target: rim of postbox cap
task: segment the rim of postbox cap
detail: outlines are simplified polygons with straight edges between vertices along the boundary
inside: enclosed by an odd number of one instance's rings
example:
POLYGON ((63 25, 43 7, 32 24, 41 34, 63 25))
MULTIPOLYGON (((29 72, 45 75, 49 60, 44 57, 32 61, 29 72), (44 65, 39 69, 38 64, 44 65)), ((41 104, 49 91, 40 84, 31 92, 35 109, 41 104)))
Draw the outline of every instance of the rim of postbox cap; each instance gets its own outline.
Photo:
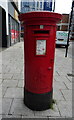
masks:
POLYGON ((58 13, 51 12, 47 11, 32 11, 34 12, 23 13, 18 16, 20 21, 27 22, 25 21, 30 21, 32 18, 32 21, 34 17, 34 20, 38 18, 43 18, 41 19, 45 18, 46 19, 47 18, 51 20, 55 21, 55 23, 59 22, 62 18, 62 15, 58 13))

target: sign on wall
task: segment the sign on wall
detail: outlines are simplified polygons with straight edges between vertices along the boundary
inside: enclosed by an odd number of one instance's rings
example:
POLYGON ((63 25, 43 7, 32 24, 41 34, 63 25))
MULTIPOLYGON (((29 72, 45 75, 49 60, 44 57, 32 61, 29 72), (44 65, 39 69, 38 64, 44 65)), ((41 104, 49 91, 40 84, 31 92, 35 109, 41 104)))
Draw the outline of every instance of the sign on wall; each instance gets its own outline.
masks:
POLYGON ((13 28, 11 31, 11 43, 14 43, 15 39, 15 30, 13 28))
POLYGON ((51 11, 52 11, 52 0, 44 0, 44 10, 51 11))

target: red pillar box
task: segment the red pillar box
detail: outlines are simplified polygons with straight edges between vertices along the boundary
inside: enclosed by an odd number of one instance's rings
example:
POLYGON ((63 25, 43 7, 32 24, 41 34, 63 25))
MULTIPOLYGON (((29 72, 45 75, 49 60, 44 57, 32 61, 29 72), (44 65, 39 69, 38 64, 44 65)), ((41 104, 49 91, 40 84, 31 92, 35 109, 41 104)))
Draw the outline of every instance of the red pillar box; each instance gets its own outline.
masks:
POLYGON ((49 12, 28 12, 30 13, 25 13, 20 15, 19 17, 20 21, 23 21, 24 23, 24 58, 25 68, 24 72, 25 80, 24 95, 24 99, 25 105, 27 105, 30 109, 37 110, 44 110, 50 108, 51 103, 52 105, 52 101, 53 83, 53 74, 54 58, 55 46, 56 28, 56 23, 62 18, 61 14, 49 12))

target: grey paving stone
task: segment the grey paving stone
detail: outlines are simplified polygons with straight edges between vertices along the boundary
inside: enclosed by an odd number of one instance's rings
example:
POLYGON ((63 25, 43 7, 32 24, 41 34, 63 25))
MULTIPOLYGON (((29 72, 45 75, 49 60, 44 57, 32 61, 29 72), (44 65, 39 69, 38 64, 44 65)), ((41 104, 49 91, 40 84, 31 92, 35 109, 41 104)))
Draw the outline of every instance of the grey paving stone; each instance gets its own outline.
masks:
POLYGON ((72 116, 74 119, 74 99, 72 102, 72 116))
POLYGON ((2 120, 2 115, 0 115, 0 120, 2 120))
POLYGON ((73 120, 73 118, 69 117, 59 117, 61 118, 55 117, 57 118, 49 118, 49 120, 73 120))
POLYGON ((7 88, 8 87, 3 87, 2 85, 2 96, 3 98, 6 92, 7 88))
POLYGON ((13 118, 13 120, 15 119, 18 120, 16 119, 22 120, 18 118, 22 118, 22 116, 20 115, 10 115, 4 114, 6 115, 2 115, 2 118, 5 118, 5 119, 6 120, 6 118, 8 119, 9 118, 13 118))
POLYGON ((71 83, 68 79, 68 81, 64 81, 64 85, 65 84, 67 88, 72 90, 72 81, 71 83))
POLYGON ((66 100, 72 100, 72 90, 61 90, 61 92, 62 92, 65 99, 66 100))
POLYGON ((0 79, 2 79, 2 73, 0 73, 0 79))
POLYGON ((64 81, 69 82, 67 81, 71 82, 70 81, 67 77, 67 76, 62 75, 61 77, 61 75, 59 76, 55 75, 54 78, 58 83, 58 81, 61 82, 66 82, 64 81))
POLYGON ((54 81, 53 86, 54 89, 67 89, 66 84, 65 86, 64 82, 60 81, 54 81))
POLYGON ((65 119, 61 119, 61 117, 48 117, 49 119, 47 120, 63 120, 65 119))
POLYGON ((28 116, 26 115, 33 116, 34 116, 34 112, 28 108, 24 105, 23 99, 14 99, 10 112, 10 114, 17 115, 25 115, 28 116))
POLYGON ((8 67, 4 68, 6 67, 2 68, 2 73, 5 74, 3 73, 8 74, 9 74, 10 68, 6 68, 8 67))
POLYGON ((24 115, 23 117, 22 115, 22 120, 24 119, 29 120, 33 119, 32 120, 34 119, 35 120, 48 120, 48 116, 44 117, 46 116, 34 116, 30 115, 32 116, 28 115, 29 116, 24 115))
POLYGON ((14 74, 8 74, 10 73, 6 74, 2 74, 2 78, 5 79, 11 79, 13 75, 14 74))
POLYGON ((2 85, 0 85, 0 99, 2 96, 2 85))
POLYGON ((2 98, 0 98, 0 115, 2 115, 2 98))
POLYGON ((0 86, 2 83, 2 79, 0 79, 0 86))
POLYGON ((0 73, 2 73, 2 63, 0 63, 0 73))
POLYGON ((56 103, 53 108, 54 109, 50 109, 43 111, 37 111, 35 112, 35 116, 52 116, 50 117, 55 116, 53 117, 59 116, 60 118, 60 116, 56 103))
MULTIPOLYGON (((23 42, 20 42, 9 48, 4 51, 3 50, 2 57, 2 62, 0 58, 0 65, 3 64, 2 69, 2 74, 6 73, 3 84, 7 84, 2 86, 2 93, 3 97, 8 98, 22 98, 23 100, 23 90, 22 86, 23 86, 22 80, 24 79, 24 57, 23 42), (11 88, 12 87, 15 86, 16 82, 13 83, 14 80, 18 81, 18 85, 17 88, 11 88), (12 82, 5 83, 5 79, 6 81, 8 80, 12 82), (10 76, 13 75, 13 77, 10 76), (9 85, 9 86, 6 85, 10 84, 9 85), (10 87, 10 88, 6 88, 9 87, 10 87), (8 75, 9 73, 9 77, 8 75), (14 84, 11 84, 12 83, 14 84)), ((52 114, 53 112, 50 112, 53 118, 53 115, 55 120, 55 116, 60 120, 59 117, 61 118, 64 116, 67 116, 67 112, 70 105, 65 102, 65 100, 70 99, 67 97, 71 97, 70 95, 70 91, 68 94, 68 91, 65 92, 62 90, 71 89, 71 87, 72 77, 70 77, 66 74, 72 72, 72 59, 68 57, 66 58, 65 59, 64 54, 61 50, 57 49, 56 50, 55 58, 54 75, 54 79, 53 83, 55 81, 53 89, 53 97, 56 101, 58 106, 58 109, 55 113, 54 115, 52 114), (60 111, 61 117, 58 115, 58 111, 59 109, 60 111), (60 103, 60 101, 58 104, 58 100, 62 100, 64 101, 60 103), (66 86, 65 87, 63 83, 65 83, 66 86), (62 107, 65 106, 66 108, 62 107), (61 88, 62 92, 60 90, 61 88), (66 112, 66 113, 63 112, 67 111, 66 112), (68 88, 65 88, 66 87, 68 88)), ((30 115, 33 119, 33 117, 39 117, 41 120, 41 117, 46 117, 43 115, 38 115, 38 116, 31 111, 33 113, 29 114, 30 112, 26 106, 24 108, 24 106, 22 102, 24 101, 22 100, 16 99, 18 100, 14 100, 11 108, 10 111, 9 117, 14 116, 21 116, 20 114, 22 114, 23 119, 26 116, 28 119, 30 115), (21 113, 19 112, 21 111, 21 113)), ((71 110, 70 113, 68 112, 70 115, 71 117, 71 110)), ((49 116, 49 120, 50 120, 51 116, 49 116)), ((47 113, 48 116, 49 112, 49 110, 47 113)), ((55 107, 56 108, 57 110, 57 107, 55 107)))
POLYGON ((13 75, 13 79, 18 79, 16 80, 20 79, 24 79, 24 75, 20 73, 21 74, 16 73, 13 75))
POLYGON ((59 101, 57 104, 59 110, 62 117, 72 117, 72 101, 59 101))
POLYGON ((74 90, 74 83, 72 83, 72 90, 74 90))
POLYGON ((72 91, 72 101, 74 101, 74 88, 72 91))
POLYGON ((18 70, 20 71, 10 69, 8 73, 12 74, 17 73, 15 74, 20 74, 21 72, 21 70, 18 70))
POLYGON ((22 70, 16 71, 18 70, 12 70, 10 69, 9 73, 13 74, 17 73, 15 74, 19 74, 23 71, 22 70))
MULTIPOLYGON (((66 76, 68 74, 72 74, 72 72, 68 71, 64 70, 66 71, 61 70, 60 73, 58 70, 58 72, 62 77, 62 75, 66 76)), ((64 69, 65 69, 65 68, 64 67, 64 69)))
POLYGON ((10 106, 11 108, 12 99, 4 98, 2 100, 2 114, 9 114, 10 106))
POLYGON ((70 82, 74 82, 74 79, 70 76, 66 75, 68 76, 66 76, 67 78, 70 82))
POLYGON ((54 76, 59 76, 60 75, 54 68, 54 76))
POLYGON ((18 87, 23 87, 24 89, 24 80, 19 80, 18 85, 18 87))
MULTIPOLYGON (((72 116, 74 119, 74 106, 72 106, 72 116)), ((74 103, 74 102, 73 101, 73 103, 74 103)))
POLYGON ((24 92, 23 88, 8 88, 4 96, 4 97, 9 98, 23 98, 24 96, 24 92))
POLYGON ((53 99, 58 100, 64 100, 64 99, 63 95, 62 95, 60 90, 53 89, 53 99))
POLYGON ((18 80, 14 81, 16 80, 4 80, 2 84, 4 88, 5 87, 16 87, 18 83, 18 80))

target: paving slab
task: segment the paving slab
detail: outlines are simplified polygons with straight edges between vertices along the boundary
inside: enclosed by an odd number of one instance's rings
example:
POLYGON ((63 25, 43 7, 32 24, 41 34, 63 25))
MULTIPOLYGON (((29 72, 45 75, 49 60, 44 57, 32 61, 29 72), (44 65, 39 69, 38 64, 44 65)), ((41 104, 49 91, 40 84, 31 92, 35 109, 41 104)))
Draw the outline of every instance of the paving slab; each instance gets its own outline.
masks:
POLYGON ((0 98, 0 115, 2 115, 2 98, 0 98))
POLYGON ((16 119, 17 120, 22 120, 18 118, 22 118, 22 116, 20 115, 13 115, 3 114, 2 117, 3 118, 6 120, 7 117, 7 119, 8 120, 8 119, 11 120, 12 118, 12 120, 16 119), (11 119, 9 119, 9 118, 10 118, 11 119))
MULTIPOLYGON (((46 120, 56 120, 56 118, 59 120, 63 120, 61 119, 65 117, 66 118, 71 117, 72 113, 71 107, 72 107, 71 103, 72 103, 71 99, 72 95, 72 83, 73 81, 71 76, 69 76, 67 75, 72 73, 72 59, 68 57, 66 59, 64 56, 64 52, 63 53, 61 49, 56 49, 55 54, 55 61, 54 68, 53 79, 54 77, 53 84, 53 99, 57 100, 56 101, 56 103, 54 106, 54 110, 38 111, 33 111, 26 107, 23 102, 24 94, 24 88, 23 90, 24 84, 24 46, 23 48, 24 43, 22 42, 20 42, 1 52, 0 53, 0 66, 3 66, 2 67, 2 72, 0 67, 0 78, 4 79, 0 82, 0 86, 2 83, 2 93, 4 105, 5 114, 2 115, 6 117, 4 118, 21 118, 26 119, 33 118, 31 119, 36 118, 45 119, 46 117, 46 120)), ((64 50, 65 52, 65 49, 63 49, 64 50)))
POLYGON ((72 117, 72 101, 57 101, 57 105, 59 110, 62 117, 72 117))
POLYGON ((3 115, 8 114, 9 114, 10 109, 13 99, 3 98, 2 101, 2 114, 5 114, 3 115))
POLYGON ((18 81, 18 85, 16 86, 24 88, 24 79, 18 81))
MULTIPOLYGON (((74 90, 74 81, 72 84, 72 90, 74 90)), ((73 93, 73 92, 72 91, 72 93, 73 93)))
POLYGON ((6 73, 15 74, 13 73, 20 74, 22 70, 20 70, 14 69, 16 70, 11 69, 6 73))
POLYGON ((7 88, 8 87, 3 87, 2 85, 2 99, 4 96, 6 92, 7 88))
MULTIPOLYGON (((29 116, 25 115, 23 116, 22 114, 22 120, 24 119, 27 120, 32 120, 30 119, 35 120, 49 120, 48 116, 33 116, 27 115, 29 116)), ((53 118, 52 120, 54 120, 53 118)))
POLYGON ((9 74, 10 68, 5 68, 3 69, 2 67, 2 74, 5 73, 5 74, 9 74))
POLYGON ((54 77, 55 81, 57 81, 62 82, 67 81, 71 82, 68 77, 66 74, 66 76, 62 75, 61 77, 61 75, 59 76, 55 75, 54 77))
POLYGON ((13 75, 13 79, 16 80, 20 79, 24 79, 24 77, 23 73, 18 74, 20 73, 14 73, 13 75))
POLYGON ((72 89, 72 101, 74 101, 74 89, 72 89))
POLYGON ((9 88, 5 91, 7 92, 5 93, 4 97, 9 98, 24 98, 24 93, 22 92, 24 92, 23 88, 9 88))
POLYGON ((72 90, 61 90, 62 93, 66 101, 67 100, 71 100, 72 102, 72 90))
POLYGON ((0 84, 0 98, 2 98, 2 84, 0 84))
POLYGON ((25 106, 24 103, 23 99, 14 99, 13 102, 10 112, 10 114, 15 115, 25 115, 28 116, 26 115, 33 116, 34 116, 34 112, 25 106))
POLYGON ((0 120, 2 120, 2 115, 0 115, 0 120))
POLYGON ((6 74, 7 73, 3 74, 5 73, 2 74, 2 79, 11 79, 13 75, 14 74, 8 74, 10 73, 6 74))
POLYGON ((60 90, 56 89, 58 90, 53 89, 53 99, 56 100, 65 100, 60 90))
POLYGON ((74 78, 70 76, 67 76, 67 78, 70 82, 74 82, 74 78))
POLYGON ((8 88, 13 87, 17 87, 18 83, 18 80, 14 81, 16 80, 3 80, 2 85, 4 87, 10 87, 8 88))
POLYGON ((2 83, 2 79, 0 77, 0 86, 2 83))
POLYGON ((54 117, 52 116, 56 117, 58 116, 59 118, 60 116, 60 114, 56 104, 54 104, 53 107, 53 109, 49 109, 44 111, 35 111, 35 116, 47 116, 54 117))
POLYGON ((2 79, 2 71, 0 74, 0 79, 2 79))
POLYGON ((72 82, 71 82, 68 80, 69 81, 65 80, 64 83, 66 85, 67 89, 71 89, 72 91, 72 82))
POLYGON ((59 89, 59 90, 62 89, 67 89, 66 84, 65 86, 64 82, 60 81, 55 81, 54 80, 53 85, 54 90, 59 89))

